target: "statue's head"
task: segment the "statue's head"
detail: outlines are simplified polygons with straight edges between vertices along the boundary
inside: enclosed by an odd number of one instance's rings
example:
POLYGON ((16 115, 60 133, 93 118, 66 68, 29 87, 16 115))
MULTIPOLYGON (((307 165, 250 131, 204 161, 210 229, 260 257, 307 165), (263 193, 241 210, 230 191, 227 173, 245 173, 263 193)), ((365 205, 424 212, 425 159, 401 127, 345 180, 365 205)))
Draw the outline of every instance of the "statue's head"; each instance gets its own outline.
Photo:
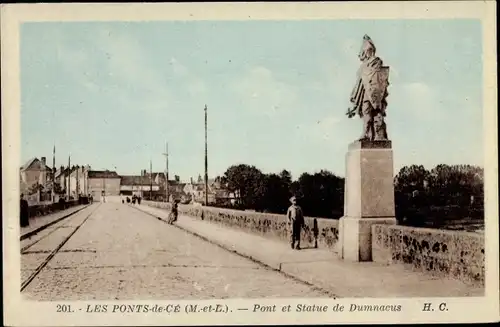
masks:
POLYGON ((359 59, 362 61, 369 59, 374 56, 376 52, 376 48, 373 42, 369 36, 364 34, 363 41, 360 51, 358 55, 359 59))

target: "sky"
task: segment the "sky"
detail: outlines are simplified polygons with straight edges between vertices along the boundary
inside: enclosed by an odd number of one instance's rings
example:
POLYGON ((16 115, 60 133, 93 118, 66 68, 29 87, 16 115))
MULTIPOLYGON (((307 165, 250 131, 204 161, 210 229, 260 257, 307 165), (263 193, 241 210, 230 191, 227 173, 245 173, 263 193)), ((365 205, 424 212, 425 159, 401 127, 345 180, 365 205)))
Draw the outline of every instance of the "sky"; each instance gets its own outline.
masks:
POLYGON ((389 137, 393 143, 395 175, 403 165, 423 164, 428 170, 441 163, 483 165, 482 36, 480 21, 470 20, 418 20, 209 21, 101 22, 54 22, 24 23, 21 28, 21 162, 44 156, 52 164, 52 149, 56 146, 56 166, 67 165, 69 153, 73 164, 89 164, 95 170, 110 169, 122 174, 139 174, 142 169, 149 169, 150 159, 154 171, 165 171, 165 142, 169 142, 169 173, 184 180, 204 174, 204 105, 208 106, 208 176, 222 175, 230 165, 242 163, 254 165, 266 173, 290 170, 294 179, 304 172, 314 173, 324 168, 340 176, 345 176, 345 155, 349 144, 361 135, 362 123, 358 116, 349 120, 345 115, 359 64, 357 56, 364 34, 369 34, 377 48, 377 54, 391 70, 386 123, 389 137))

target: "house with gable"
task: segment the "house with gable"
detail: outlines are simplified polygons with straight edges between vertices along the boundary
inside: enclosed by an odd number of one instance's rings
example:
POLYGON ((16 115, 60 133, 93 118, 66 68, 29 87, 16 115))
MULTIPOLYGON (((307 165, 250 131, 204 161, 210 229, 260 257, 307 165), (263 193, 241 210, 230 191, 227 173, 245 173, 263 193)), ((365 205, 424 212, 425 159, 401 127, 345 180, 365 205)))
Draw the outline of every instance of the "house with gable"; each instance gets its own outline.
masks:
POLYGON ((38 184, 47 187, 50 180, 51 182, 52 169, 47 166, 46 161, 46 157, 42 157, 39 159, 35 157, 27 161, 24 165, 20 167, 20 191, 24 194, 28 194, 34 185, 38 184))

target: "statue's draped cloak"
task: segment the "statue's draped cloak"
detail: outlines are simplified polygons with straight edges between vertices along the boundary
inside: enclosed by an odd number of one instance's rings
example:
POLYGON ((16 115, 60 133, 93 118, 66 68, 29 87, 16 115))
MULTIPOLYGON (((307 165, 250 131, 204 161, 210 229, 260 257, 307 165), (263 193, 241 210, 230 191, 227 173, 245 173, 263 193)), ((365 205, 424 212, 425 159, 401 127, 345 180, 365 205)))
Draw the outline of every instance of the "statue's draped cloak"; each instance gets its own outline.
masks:
POLYGON ((364 101, 369 101, 373 108, 381 111, 382 115, 385 115, 386 103, 388 80, 388 67, 383 67, 383 61, 378 57, 372 57, 361 64, 361 65, 357 73, 357 81, 351 95, 351 101, 354 105, 354 108, 362 118, 363 114, 361 109, 364 101))

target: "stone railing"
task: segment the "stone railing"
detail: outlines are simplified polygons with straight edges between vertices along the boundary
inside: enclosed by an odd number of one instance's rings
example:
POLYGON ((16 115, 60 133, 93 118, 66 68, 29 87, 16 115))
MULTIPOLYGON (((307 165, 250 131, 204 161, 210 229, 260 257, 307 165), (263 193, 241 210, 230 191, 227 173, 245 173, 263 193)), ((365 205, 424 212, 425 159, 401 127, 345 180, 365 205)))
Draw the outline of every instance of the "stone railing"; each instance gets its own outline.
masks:
MULTIPOLYGON (((212 222, 233 228, 237 228, 271 238, 283 240, 288 242, 287 224, 285 215, 262 213, 202 206, 190 205, 179 205, 179 213, 207 221, 212 222)), ((321 218, 305 217, 305 225, 301 237, 301 247, 325 247, 333 249, 338 239, 338 220, 321 218)), ((146 205, 159 208, 170 209, 170 204, 162 202, 143 201, 142 203, 146 205)))
POLYGON ((458 231, 450 231, 435 229, 419 228, 391 225, 373 225, 372 230, 372 261, 390 264, 399 263, 411 265, 417 270, 433 273, 439 276, 444 276, 478 284, 484 285, 485 275, 485 257, 484 253, 485 243, 484 235, 478 233, 458 231))

